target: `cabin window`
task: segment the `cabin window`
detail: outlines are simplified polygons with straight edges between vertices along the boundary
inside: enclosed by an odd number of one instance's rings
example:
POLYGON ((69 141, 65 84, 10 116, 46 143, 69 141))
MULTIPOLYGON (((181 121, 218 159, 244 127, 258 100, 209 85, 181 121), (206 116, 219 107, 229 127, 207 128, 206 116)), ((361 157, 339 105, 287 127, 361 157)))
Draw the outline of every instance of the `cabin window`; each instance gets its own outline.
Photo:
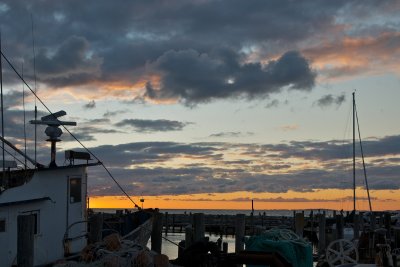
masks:
POLYGON ((71 178, 70 181, 70 203, 82 202, 81 201, 81 179, 79 178, 71 178))
POLYGON ((3 232, 7 231, 6 230, 6 220, 4 219, 0 219, 0 233, 3 232))

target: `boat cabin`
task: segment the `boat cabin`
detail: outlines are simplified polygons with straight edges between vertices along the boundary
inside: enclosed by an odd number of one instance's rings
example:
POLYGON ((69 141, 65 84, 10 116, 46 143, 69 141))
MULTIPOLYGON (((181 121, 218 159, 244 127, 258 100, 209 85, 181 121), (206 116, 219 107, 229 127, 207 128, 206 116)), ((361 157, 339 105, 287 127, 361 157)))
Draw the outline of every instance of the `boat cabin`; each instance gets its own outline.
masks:
MULTIPOLYGON (((87 161, 83 164, 75 164, 74 160, 77 154, 70 151, 66 154, 66 163, 69 159, 69 164, 62 166, 57 166, 55 162, 55 142, 60 141, 56 138, 49 137, 48 141, 52 142, 51 151, 51 161, 48 167, 34 163, 35 167, 28 169, 6 161, 1 160, 0 187, 0 266, 8 267, 17 265, 18 217, 22 215, 34 215, 34 227, 33 256, 34 266, 49 264, 70 254, 79 252, 87 245, 87 167, 96 164, 91 164, 87 161)), ((47 115, 41 119, 51 127, 56 128, 63 123, 57 120, 50 125, 47 115)), ((89 159, 87 152, 84 159, 89 159)))
POLYGON ((73 165, 70 166, 32 170, 10 170, 5 173, 5 178, 2 182, 7 185, 0 194, 0 248, 1 266, 11 266, 17 264, 17 222, 18 216, 31 214, 35 217, 34 230, 34 266, 48 263, 64 257, 66 250, 70 253, 78 252, 86 245, 87 225, 86 202, 87 196, 86 190, 87 182, 86 165, 73 165))

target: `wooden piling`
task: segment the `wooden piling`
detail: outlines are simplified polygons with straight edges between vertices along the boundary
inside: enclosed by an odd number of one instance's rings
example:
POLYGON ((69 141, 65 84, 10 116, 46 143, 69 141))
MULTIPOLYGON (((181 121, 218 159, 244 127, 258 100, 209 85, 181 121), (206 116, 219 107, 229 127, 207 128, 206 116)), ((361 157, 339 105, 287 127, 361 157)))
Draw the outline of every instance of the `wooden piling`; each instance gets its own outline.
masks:
POLYGON ((313 240, 314 229, 315 231, 314 226, 314 214, 312 210, 309 215, 311 229, 311 242, 313 242, 314 238, 313 240))
POLYGON ((222 248, 223 253, 228 253, 228 243, 227 242, 223 242, 223 250, 222 248))
POLYGON ((193 229, 191 224, 190 224, 185 227, 185 247, 188 248, 191 244, 192 246, 193 240, 193 229))
POLYGON ((370 226, 371 230, 375 230, 376 228, 376 216, 374 212, 373 211, 370 215, 370 226))
POLYGON ((318 250, 318 254, 321 255, 322 255, 325 250, 326 246, 326 238, 325 234, 326 222, 326 215, 325 210, 321 215, 320 213, 318 218, 319 220, 318 224, 319 226, 319 233, 318 250))
POLYGON ((337 215, 336 216, 336 239, 343 239, 344 235, 344 224, 343 215, 341 214, 337 215))
POLYGON ((168 234, 169 223, 168 222, 168 212, 165 212, 165 236, 169 235, 168 234))
POLYGON ((360 215, 355 213, 354 214, 354 225, 353 230, 354 228, 354 233, 353 238, 355 239, 359 239, 360 225, 360 215))
POLYGON ((235 253, 239 253, 239 252, 244 250, 244 246, 245 226, 245 214, 238 214, 236 215, 235 230, 235 253))
POLYGON ((34 235, 35 215, 19 215, 17 219, 17 266, 22 267, 33 267, 34 261, 34 235))
POLYGON ((88 235, 89 243, 94 243, 98 242, 102 240, 103 220, 103 214, 101 213, 97 213, 95 214, 94 214, 90 217, 89 222, 90 230, 88 235))
POLYGON ((296 213, 295 218, 295 232, 299 237, 303 237, 304 223, 304 214, 303 212, 301 213, 296 213))
POLYGON ((195 213, 193 217, 194 238, 194 240, 195 242, 201 240, 205 237, 205 220, 204 213, 195 213))
POLYGON ((399 248, 400 246, 400 227, 393 227, 394 237, 394 246, 395 248, 399 248))
POLYGON ((172 233, 175 233, 175 214, 172 214, 172 233))
POLYGON ((391 214, 389 213, 385 213, 384 215, 385 229, 387 230, 386 234, 386 238, 389 240, 391 240, 391 214))
POLYGON ((163 218, 163 214, 159 212, 155 212, 153 216, 153 221, 151 237, 151 250, 152 250, 158 253, 161 253, 162 245, 162 238, 163 218))

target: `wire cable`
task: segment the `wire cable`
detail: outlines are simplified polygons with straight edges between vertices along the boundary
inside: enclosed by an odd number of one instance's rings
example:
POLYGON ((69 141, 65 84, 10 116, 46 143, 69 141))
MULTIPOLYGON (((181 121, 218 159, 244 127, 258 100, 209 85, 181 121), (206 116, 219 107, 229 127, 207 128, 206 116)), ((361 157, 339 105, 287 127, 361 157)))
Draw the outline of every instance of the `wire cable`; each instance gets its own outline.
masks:
MULTIPOLYGON (((65 125, 60 124, 74 139, 76 141, 91 155, 101 164, 107 173, 110 177, 115 183, 118 187, 125 195, 134 205, 136 208, 141 209, 139 205, 131 198, 114 177, 109 170, 99 158, 91 151, 79 140, 78 141, 77 137, 68 130, 65 125)), ((15 73, 23 82, 26 86, 49 113, 54 116, 54 117, 58 122, 61 122, 54 115, 54 114, 47 106, 37 95, 34 91, 27 83, 13 65, 9 60, 3 53, 0 49, 0 56, 2 56, 15 73)))
POLYGON ((364 157, 363 147, 362 145, 360 129, 359 123, 357 109, 355 105, 355 111, 357 123, 359 139, 360 148, 361 152, 363 168, 364 175, 367 192, 369 207, 371 213, 372 211, 372 206, 370 196, 368 181, 367 177, 366 168, 364 157))

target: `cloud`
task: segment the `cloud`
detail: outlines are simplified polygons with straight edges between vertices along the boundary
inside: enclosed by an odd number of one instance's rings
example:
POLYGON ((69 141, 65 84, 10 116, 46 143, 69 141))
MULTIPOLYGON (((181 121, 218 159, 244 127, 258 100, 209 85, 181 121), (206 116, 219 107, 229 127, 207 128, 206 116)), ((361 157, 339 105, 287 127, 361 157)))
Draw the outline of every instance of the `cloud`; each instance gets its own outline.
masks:
POLYGON ((109 117, 113 117, 118 115, 127 113, 129 111, 125 110, 116 110, 114 111, 108 111, 103 114, 103 117, 107 118, 109 117))
POLYGON ((390 71, 399 72, 396 60, 400 54, 400 32, 380 31, 377 36, 373 34, 365 36, 352 36, 340 39, 313 47, 309 47, 302 50, 302 53, 313 61, 320 74, 328 78, 352 77, 356 75, 369 73, 380 74, 383 70, 390 71))
POLYGON ((227 98, 244 97, 251 99, 258 96, 265 97, 273 93, 279 92, 285 87, 298 90, 311 90, 314 84, 316 74, 311 68, 307 60, 296 51, 287 52, 276 60, 271 60, 265 65, 258 62, 241 64, 238 58, 239 56, 232 51, 217 51, 216 54, 210 54, 200 53, 194 50, 185 50, 183 51, 169 51, 162 56, 152 65, 153 69, 161 75, 160 87, 155 89, 150 81, 146 87, 146 96, 152 99, 178 99, 188 105, 207 102, 220 98, 227 98))
POLYGON ((273 100, 266 104, 268 105, 264 106, 267 108, 271 108, 278 107, 279 105, 279 100, 275 99, 273 100))
POLYGON ((175 121, 161 119, 157 120, 130 119, 125 119, 115 124, 115 126, 120 127, 126 127, 128 126, 134 128, 135 131, 145 133, 157 132, 174 131, 180 131, 185 127, 192 123, 175 121))
POLYGON ((69 86, 83 83, 96 79, 102 60, 95 56, 90 56, 89 43, 84 37, 74 36, 69 36, 54 52, 44 48, 39 49, 36 59, 36 64, 39 77, 41 81, 53 86, 65 86, 67 80, 69 86))
MULTIPOLYGON (((238 192, 243 190, 256 193, 260 192, 285 193, 289 191, 302 192, 312 192, 318 189, 349 189, 353 186, 350 155, 346 152, 350 148, 350 143, 343 145, 333 141, 303 141, 277 144, 237 144, 212 142, 194 143, 190 144, 171 142, 149 142, 131 143, 112 146, 99 146, 92 149, 111 170, 120 183, 137 192, 146 192, 153 195, 238 192)), ((395 190, 400 189, 399 175, 400 169, 396 164, 400 157, 399 136, 389 136, 366 141, 364 148, 369 151, 366 159, 370 190, 395 190), (391 155, 391 161, 377 161, 376 159, 383 159, 391 155)), ((96 171, 94 175, 93 185, 97 189, 90 193, 103 195, 120 193, 117 188, 109 189, 110 182, 104 174, 96 171)), ((357 186, 364 187, 364 178, 360 160, 356 165, 357 186)))
POLYGON ((338 107, 344 102, 345 102, 346 99, 344 94, 342 94, 338 96, 334 96, 330 94, 322 96, 320 99, 318 99, 315 104, 322 108, 329 107, 327 106, 331 106, 334 104, 338 107))
POLYGON ((94 109, 96 106, 95 100, 91 100, 90 102, 84 105, 84 108, 87 109, 94 109))
MULTIPOLYGON (((17 0, 0 5, 2 31, 7 38, 4 48, 8 57, 17 65, 24 59, 27 71, 26 75, 27 81, 33 81, 32 41, 28 38, 31 27, 30 14, 34 14, 37 75, 39 86, 44 90, 63 88, 82 94, 82 88, 101 90, 100 98, 116 97, 122 101, 129 99, 143 100, 143 90, 153 103, 170 98, 191 105, 227 98, 243 98, 247 99, 274 94, 287 87, 299 90, 309 90, 315 83, 315 73, 325 78, 360 75, 367 71, 382 72, 388 69, 398 71, 398 13, 400 9, 396 1, 311 1, 297 1, 283 0, 278 2, 229 0, 215 1, 175 1, 166 5, 159 1, 130 2, 120 6, 104 2, 94 5, 90 2, 81 3, 75 0, 67 1, 38 1, 31 3, 21 0, 17 0)), ((11 83, 19 83, 14 77, 11 83)), ((5 75, 11 71, 5 68, 5 75)))
POLYGON ((289 131, 294 131, 298 129, 300 127, 297 125, 284 125, 280 127, 281 130, 286 132, 289 131))
POLYGON ((208 137, 218 137, 216 138, 225 137, 237 137, 250 136, 255 134, 251 132, 244 132, 246 133, 240 132, 222 132, 218 133, 212 134, 208 137))

